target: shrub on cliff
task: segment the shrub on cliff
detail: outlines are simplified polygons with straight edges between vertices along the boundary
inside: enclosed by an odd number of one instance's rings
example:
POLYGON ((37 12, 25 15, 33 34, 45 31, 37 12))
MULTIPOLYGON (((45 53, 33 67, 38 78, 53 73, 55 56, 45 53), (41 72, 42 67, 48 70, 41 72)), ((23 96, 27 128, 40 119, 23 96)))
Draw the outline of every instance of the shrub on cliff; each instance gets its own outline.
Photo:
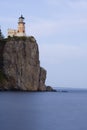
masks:
POLYGON ((2 71, 0 71, 0 83, 2 83, 6 78, 2 71))

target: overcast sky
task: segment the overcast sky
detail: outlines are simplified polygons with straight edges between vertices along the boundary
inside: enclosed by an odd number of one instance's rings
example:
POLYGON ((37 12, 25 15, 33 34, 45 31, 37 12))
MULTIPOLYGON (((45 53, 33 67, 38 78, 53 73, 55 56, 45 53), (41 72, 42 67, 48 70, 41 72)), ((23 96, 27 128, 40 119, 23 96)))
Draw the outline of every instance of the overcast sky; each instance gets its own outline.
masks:
POLYGON ((35 0, 7 0, 8 1, 4 0, 0 1, 0 23, 2 31, 5 36, 7 35, 7 30, 8 28, 17 29, 17 25, 18 19, 22 13, 25 18, 26 26, 26 34, 35 36, 36 39, 39 46, 41 67, 42 65, 47 71, 47 79, 46 84, 55 87, 74 87, 87 88, 87 0, 35 0))

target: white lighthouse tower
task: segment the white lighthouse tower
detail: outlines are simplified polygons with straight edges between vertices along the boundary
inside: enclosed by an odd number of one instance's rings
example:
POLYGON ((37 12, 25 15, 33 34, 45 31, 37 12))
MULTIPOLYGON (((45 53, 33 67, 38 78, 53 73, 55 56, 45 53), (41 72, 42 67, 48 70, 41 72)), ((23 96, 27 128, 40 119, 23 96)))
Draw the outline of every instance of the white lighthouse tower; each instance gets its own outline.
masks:
POLYGON ((26 36, 25 31, 25 25, 24 18, 21 14, 21 17, 19 17, 18 25, 17 36, 26 36))

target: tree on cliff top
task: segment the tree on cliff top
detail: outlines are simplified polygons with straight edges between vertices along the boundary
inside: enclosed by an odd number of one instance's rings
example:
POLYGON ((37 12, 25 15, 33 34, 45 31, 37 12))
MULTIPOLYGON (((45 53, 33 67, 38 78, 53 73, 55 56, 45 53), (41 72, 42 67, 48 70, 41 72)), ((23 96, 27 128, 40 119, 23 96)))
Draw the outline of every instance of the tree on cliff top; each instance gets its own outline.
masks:
POLYGON ((0 29, 0 40, 4 39, 4 37, 2 33, 1 28, 0 29))

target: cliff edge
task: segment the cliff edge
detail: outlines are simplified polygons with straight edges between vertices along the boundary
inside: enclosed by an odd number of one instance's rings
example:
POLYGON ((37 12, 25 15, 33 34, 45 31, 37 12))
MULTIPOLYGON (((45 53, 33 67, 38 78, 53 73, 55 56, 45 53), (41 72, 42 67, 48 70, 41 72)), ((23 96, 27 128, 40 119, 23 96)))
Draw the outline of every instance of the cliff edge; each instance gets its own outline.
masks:
MULTIPOLYGON (((31 91, 48 91, 48 89, 45 84, 46 76, 46 70, 44 68, 40 67, 39 54, 38 44, 33 36, 29 37, 15 37, 9 38, 5 40, 3 41, 5 42, 0 41, 0 90, 14 90, 31 91)), ((50 88, 49 90, 51 90, 50 88)))

